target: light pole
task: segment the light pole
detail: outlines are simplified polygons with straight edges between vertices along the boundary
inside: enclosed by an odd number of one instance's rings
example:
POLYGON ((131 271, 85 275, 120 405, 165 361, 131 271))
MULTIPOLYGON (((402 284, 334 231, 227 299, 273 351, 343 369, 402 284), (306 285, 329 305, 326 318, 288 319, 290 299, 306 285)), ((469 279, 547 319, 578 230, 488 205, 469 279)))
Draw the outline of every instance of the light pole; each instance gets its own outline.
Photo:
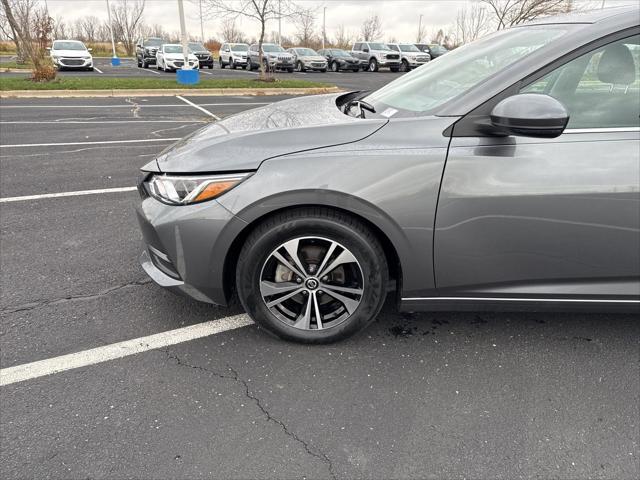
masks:
POLYGON ((282 15, 281 10, 281 0, 278 0, 278 42, 281 46, 282 43, 281 30, 282 25, 281 24, 282 15))
POLYGON ((185 84, 196 84, 199 80, 199 73, 197 69, 191 69, 189 62, 189 56, 188 39, 186 29, 185 18, 184 13, 183 0, 178 0, 179 17, 180 23, 182 46, 184 60, 183 65, 176 73, 178 83, 185 84))
POLYGON ((325 49, 326 35, 326 6, 324 6, 323 9, 323 25, 322 44, 322 49, 325 49))
POLYGON ((421 29, 422 23, 423 14, 420 14, 419 19, 418 33, 417 38, 417 42, 421 42, 422 38, 421 37, 422 33, 421 29))
POLYGON ((108 15, 108 20, 110 32, 111 41, 112 45, 113 56, 111 60, 111 66, 120 66, 120 60, 117 56, 115 44, 113 28, 111 16, 111 12, 109 0, 106 0, 108 15))
POLYGON ((199 0, 199 8, 200 20, 201 34, 201 38, 203 45, 205 42, 203 25, 202 2, 202 0, 199 0))

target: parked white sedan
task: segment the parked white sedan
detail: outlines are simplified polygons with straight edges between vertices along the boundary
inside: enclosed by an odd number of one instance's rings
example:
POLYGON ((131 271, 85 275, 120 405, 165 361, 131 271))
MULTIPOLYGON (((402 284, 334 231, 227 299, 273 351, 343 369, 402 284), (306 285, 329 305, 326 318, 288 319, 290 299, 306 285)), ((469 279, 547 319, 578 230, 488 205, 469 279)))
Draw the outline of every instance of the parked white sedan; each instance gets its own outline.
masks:
MULTIPOLYGON (((156 63, 157 69, 165 71, 174 71, 183 67, 184 63, 183 47, 179 44, 163 44, 157 52, 156 55, 156 63)), ((199 60, 194 54, 190 53, 188 57, 189 66, 193 69, 199 69, 199 60)))
POLYGON ((90 52, 92 50, 86 47, 83 42, 75 40, 55 40, 50 49, 50 56, 53 63, 59 70, 67 68, 93 70, 93 61, 90 52))

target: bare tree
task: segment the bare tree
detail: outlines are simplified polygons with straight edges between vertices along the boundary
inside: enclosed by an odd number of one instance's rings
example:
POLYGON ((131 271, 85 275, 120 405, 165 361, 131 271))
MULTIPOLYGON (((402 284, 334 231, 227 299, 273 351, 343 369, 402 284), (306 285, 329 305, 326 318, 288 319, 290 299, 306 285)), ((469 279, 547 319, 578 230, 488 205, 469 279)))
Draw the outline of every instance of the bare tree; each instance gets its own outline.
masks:
POLYGON ((87 16, 82 19, 80 23, 80 28, 83 37, 85 41, 89 42, 93 42, 97 41, 97 33, 100 25, 100 21, 97 17, 93 16, 87 16))
POLYGON ((424 39, 427 34, 427 27, 426 22, 420 22, 419 27, 416 38, 416 43, 422 43, 424 39))
POLYGON ((51 34, 53 30, 53 20, 44 8, 34 8, 35 4, 25 0, 0 0, 6 20, 22 55, 30 60, 33 65, 33 79, 37 81, 50 80, 56 77, 56 70, 45 57, 46 49, 51 40, 51 34), (27 18, 26 23, 18 23, 18 18, 27 18))
POLYGON ((145 6, 145 0, 122 0, 117 4, 112 4, 111 8, 114 33, 118 41, 122 42, 126 52, 129 56, 133 55, 137 36, 139 33, 139 29, 145 6))
POLYGON ((381 38, 384 34, 382 27, 381 21, 378 15, 374 14, 369 17, 362 23, 361 28, 361 36, 364 41, 372 41, 381 38))
POLYGON ((340 24, 336 29, 335 34, 335 39, 333 43, 335 47, 342 49, 350 49, 353 38, 353 34, 347 31, 344 24, 340 24))
POLYGON ((481 2, 487 5, 495 18, 497 30, 534 20, 539 17, 548 16, 570 11, 573 7, 573 0, 481 0, 481 2))
POLYGON ((241 30, 237 28, 235 19, 227 19, 223 24, 221 30, 222 40, 226 42, 235 43, 245 43, 245 37, 241 30))
POLYGON ((458 11, 456 22, 456 40, 458 45, 468 43, 474 41, 490 31, 487 12, 483 5, 474 4, 470 8, 466 7, 458 11))
POLYGON ((16 54, 18 63, 23 63, 28 55, 23 43, 22 38, 31 33, 30 31, 34 12, 37 6, 37 0, 2 0, 2 8, 0 12, 2 19, 0 22, 0 28, 2 28, 3 34, 15 44, 16 48, 16 54), (10 15, 13 18, 13 22, 9 19, 10 15))
POLYGON ((235 19, 242 17, 257 21, 260 23, 260 35, 258 41, 259 60, 261 71, 260 79, 266 79, 269 73, 263 60, 262 45, 264 41, 266 28, 266 24, 270 21, 280 18, 291 18, 299 11, 299 7, 290 0, 203 0, 203 5, 205 5, 205 14, 210 16, 216 14, 228 19, 230 18, 235 19))
POLYGON ((67 39, 68 29, 67 24, 61 16, 59 16, 54 20, 53 29, 53 39, 67 39))
POLYGON ((316 32, 315 34, 316 26, 315 24, 316 20, 316 10, 313 8, 305 8, 298 13, 294 18, 294 23, 296 27, 296 32, 294 36, 299 44, 306 47, 311 47, 314 42, 315 43, 316 32))

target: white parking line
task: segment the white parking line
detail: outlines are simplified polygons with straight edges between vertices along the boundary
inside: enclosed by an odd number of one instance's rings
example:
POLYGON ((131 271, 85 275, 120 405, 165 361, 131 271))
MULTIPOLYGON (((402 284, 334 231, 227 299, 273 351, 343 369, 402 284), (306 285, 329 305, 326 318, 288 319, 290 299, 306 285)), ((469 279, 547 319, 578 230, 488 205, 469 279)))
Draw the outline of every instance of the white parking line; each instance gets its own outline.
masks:
POLYGON ((102 74, 104 73, 103 71, 98 68, 94 66, 94 70, 102 74))
POLYGON ((95 141, 83 142, 73 142, 53 143, 31 144, 0 145, 0 148, 13 148, 36 147, 59 146, 93 145, 110 144, 135 143, 145 143, 169 141, 176 141, 182 139, 179 137, 175 138, 164 138, 150 139, 128 140, 95 141))
POLYGON ((0 386, 4 386, 73 369, 97 364, 176 344, 209 336, 250 325, 253 323, 247 315, 238 315, 160 333, 108 345, 70 354, 8 368, 0 369, 0 386))
POLYGON ((150 69, 143 69, 144 71, 158 75, 160 75, 162 74, 158 71, 157 71, 150 69))
POLYGON ((194 103, 179 95, 175 97, 181 100, 195 108, 201 111, 219 121, 221 118, 211 112, 200 106, 194 103))
POLYGON ((119 187, 115 188, 90 190, 63 192, 57 193, 30 195, 26 196, 8 197, 0 198, 0 203, 6 203, 23 201, 36 200, 48 198, 54 198, 78 196, 89 195, 112 193, 127 192, 136 190, 136 187, 119 187))
POLYGON ((206 123, 202 120, 119 120, 97 121, 79 121, 55 120, 53 121, 0 121, 0 125, 5 124, 109 124, 132 123, 184 123, 189 124, 206 123))

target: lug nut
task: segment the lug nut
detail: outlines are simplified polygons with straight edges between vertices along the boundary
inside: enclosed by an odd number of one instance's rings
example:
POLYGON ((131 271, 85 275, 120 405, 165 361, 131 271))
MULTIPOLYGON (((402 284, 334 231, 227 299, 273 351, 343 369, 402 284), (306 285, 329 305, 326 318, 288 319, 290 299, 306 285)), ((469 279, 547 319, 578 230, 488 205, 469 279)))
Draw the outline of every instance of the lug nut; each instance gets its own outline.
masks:
POLYGON ((328 276, 324 276, 322 279, 322 281, 326 282, 329 279, 328 276))
POLYGON ((303 290, 303 295, 308 295, 308 291, 307 290, 303 290))
POLYGON ((297 283, 302 283, 302 279, 299 277, 297 277, 296 280, 297 283))
POLYGON ((317 293, 317 294, 321 294, 324 292, 322 290, 318 290, 317 293))

